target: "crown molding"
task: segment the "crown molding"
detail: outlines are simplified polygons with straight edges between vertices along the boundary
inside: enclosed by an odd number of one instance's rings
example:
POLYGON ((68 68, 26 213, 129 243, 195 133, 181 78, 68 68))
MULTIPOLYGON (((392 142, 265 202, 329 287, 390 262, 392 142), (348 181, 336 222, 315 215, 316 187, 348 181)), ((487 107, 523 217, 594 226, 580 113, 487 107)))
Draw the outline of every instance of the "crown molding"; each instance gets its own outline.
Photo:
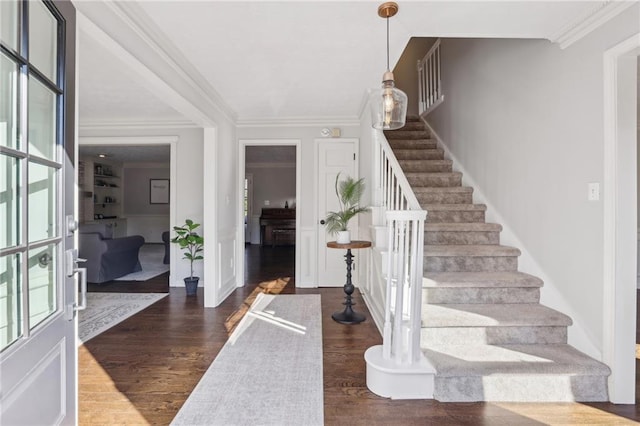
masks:
POLYGON ((109 130, 124 129, 128 130, 149 129, 170 129, 193 128, 199 128, 202 127, 188 120, 173 120, 167 119, 163 120, 159 119, 143 120, 138 120, 106 119, 104 120, 80 120, 78 127, 81 130, 109 130))
POLYGON ((145 79, 151 81, 150 85, 168 99, 171 105, 191 120, 204 126, 215 125, 221 118, 235 124, 237 115, 209 83, 152 21, 135 2, 122 2, 102 1, 100 2, 77 2, 78 13, 83 17, 79 21, 81 28, 117 56, 126 58, 126 62, 134 64, 133 69, 145 79))
POLYGON ((360 126, 360 120, 356 117, 334 117, 329 116, 325 117, 289 117, 267 118, 246 118, 237 120, 236 124, 238 128, 271 127, 325 127, 348 126, 360 126))
POLYGON ((609 0, 598 2, 592 9, 567 25, 555 34, 547 38, 553 42, 559 44, 561 49, 565 49, 581 39, 630 7, 638 3, 637 1, 622 1, 609 0))

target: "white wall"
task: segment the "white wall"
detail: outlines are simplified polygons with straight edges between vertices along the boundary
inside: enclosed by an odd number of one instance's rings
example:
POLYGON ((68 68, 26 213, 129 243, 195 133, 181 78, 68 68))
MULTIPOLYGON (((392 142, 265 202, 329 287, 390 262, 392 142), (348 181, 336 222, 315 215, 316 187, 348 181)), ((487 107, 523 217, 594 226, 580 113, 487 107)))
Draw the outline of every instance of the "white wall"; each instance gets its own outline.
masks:
MULTIPOLYGON (((203 217, 203 129, 147 129, 143 130, 135 129, 94 129, 80 128, 79 144, 83 144, 83 138, 103 137, 108 138, 117 138, 117 144, 135 144, 132 138, 128 142, 126 138, 161 136, 177 136, 176 163, 177 175, 175 181, 171 181, 175 196, 176 223, 181 225, 187 217, 202 224, 203 217)), ((189 263, 185 260, 181 260, 182 256, 176 246, 171 245, 171 259, 170 286, 183 286, 182 278, 189 276, 189 263)), ((196 262, 194 274, 199 276, 203 275, 203 262, 196 262)))
POLYGON ((638 31, 638 6, 634 6, 565 50, 547 41, 517 40, 444 39, 441 46, 444 103, 426 118, 446 144, 457 164, 465 173, 465 181, 475 183, 475 202, 485 202, 489 205, 487 220, 501 222, 505 228, 502 234, 502 243, 516 246, 522 250, 520 269, 543 278, 542 302, 572 316, 575 325, 568 330, 571 344, 599 358, 603 347, 603 202, 587 200, 587 183, 603 181, 603 51, 638 31))

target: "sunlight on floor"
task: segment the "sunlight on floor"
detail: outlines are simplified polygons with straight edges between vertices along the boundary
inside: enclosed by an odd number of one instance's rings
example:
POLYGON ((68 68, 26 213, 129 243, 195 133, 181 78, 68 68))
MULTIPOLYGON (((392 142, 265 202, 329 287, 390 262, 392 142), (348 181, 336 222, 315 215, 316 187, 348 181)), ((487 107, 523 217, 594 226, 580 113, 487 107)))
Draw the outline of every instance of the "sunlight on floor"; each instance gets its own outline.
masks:
POLYGON ((640 344, 636 344, 636 359, 640 359, 640 344))
POLYGON ((80 365, 78 367, 78 374, 82 379, 82 385, 80 388, 78 397, 79 407, 79 424, 87 424, 91 423, 91 415, 93 411, 100 410, 107 408, 113 411, 113 424, 149 424, 148 420, 140 413, 133 402, 129 400, 126 394, 120 391, 109 374, 101 367, 99 363, 85 346, 78 347, 80 365), (114 392, 121 396, 115 398, 111 397, 115 394, 109 393, 109 401, 104 401, 100 398, 107 392, 114 392), (118 413, 122 413, 122 418, 118 418, 118 413))
POLYGON ((243 302, 241 306, 228 317, 225 322, 225 328, 229 336, 232 334, 235 328, 251 306, 258 294, 262 293, 269 294, 280 294, 292 278, 288 277, 284 277, 269 281, 261 282, 243 302))
POLYGON ((637 423, 620 416, 606 412, 590 406, 576 403, 546 403, 542 404, 524 403, 492 403, 490 404, 540 423, 545 425, 550 424, 564 424, 568 425, 577 424, 606 425, 637 425, 637 423), (584 422, 588 419, 588 423, 584 422))

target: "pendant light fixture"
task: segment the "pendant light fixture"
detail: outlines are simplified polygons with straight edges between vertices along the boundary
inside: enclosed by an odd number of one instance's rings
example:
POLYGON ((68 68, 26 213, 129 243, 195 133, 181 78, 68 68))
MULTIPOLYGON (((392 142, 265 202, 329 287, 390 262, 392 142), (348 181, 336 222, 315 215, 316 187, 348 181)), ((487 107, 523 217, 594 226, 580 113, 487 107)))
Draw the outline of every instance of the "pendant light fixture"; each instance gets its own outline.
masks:
POLYGON ((395 87, 393 74, 390 69, 389 62, 389 18, 394 16, 398 11, 398 5, 394 2, 388 2, 381 4, 378 8, 378 15, 386 19, 387 33, 387 70, 383 75, 382 88, 371 90, 370 100, 372 124, 373 128, 384 130, 392 130, 401 128, 405 125, 407 106, 407 95, 402 91, 395 87))

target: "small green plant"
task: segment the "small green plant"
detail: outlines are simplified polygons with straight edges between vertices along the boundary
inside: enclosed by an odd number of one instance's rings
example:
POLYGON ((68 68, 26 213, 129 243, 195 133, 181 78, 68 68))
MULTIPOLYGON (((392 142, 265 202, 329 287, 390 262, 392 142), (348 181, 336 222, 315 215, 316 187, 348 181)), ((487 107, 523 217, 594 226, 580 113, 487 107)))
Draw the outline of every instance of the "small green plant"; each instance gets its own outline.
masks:
POLYGON ((358 214, 366 211, 368 207, 359 206, 360 200, 365 190, 364 179, 355 180, 351 177, 347 176, 343 181, 339 181, 340 173, 337 174, 335 184, 335 189, 341 209, 337 212, 329 212, 325 220, 328 233, 333 235, 341 231, 346 231, 350 220, 358 214))
POLYGON ((175 226, 173 228, 177 235, 170 241, 179 245, 184 252, 184 257, 182 258, 190 261, 190 278, 193 278, 193 262, 197 260, 201 260, 205 258, 200 254, 203 252, 204 239, 194 230, 200 226, 200 225, 187 218, 184 225, 180 226, 175 226))

